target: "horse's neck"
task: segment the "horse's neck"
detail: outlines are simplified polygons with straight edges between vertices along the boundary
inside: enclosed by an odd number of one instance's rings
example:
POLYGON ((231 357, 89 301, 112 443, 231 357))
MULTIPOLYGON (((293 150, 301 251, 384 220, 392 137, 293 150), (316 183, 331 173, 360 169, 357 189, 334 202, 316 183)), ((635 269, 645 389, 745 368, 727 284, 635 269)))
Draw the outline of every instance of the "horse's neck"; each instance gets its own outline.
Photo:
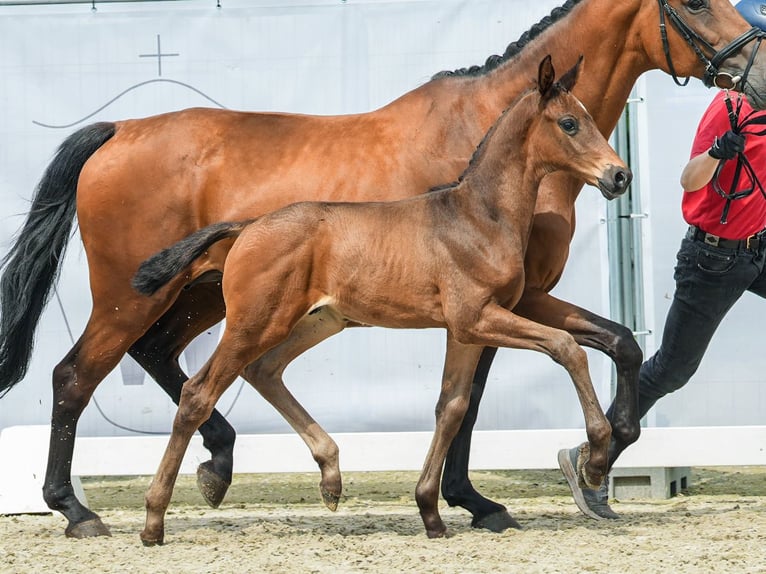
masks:
POLYGON ((457 138, 473 137, 475 144, 490 127, 501 113, 525 90, 532 86, 532 81, 536 78, 540 61, 548 54, 552 56, 555 67, 561 72, 570 68, 581 54, 584 58, 582 72, 574 90, 575 94, 589 110, 600 130, 606 136, 612 132, 622 112, 633 85, 640 75, 652 67, 648 57, 638 47, 633 28, 636 13, 641 2, 634 1, 615 8, 613 0, 582 0, 568 15, 551 25, 506 62, 494 70, 475 77, 447 77, 430 82, 422 87, 429 95, 429 100, 443 106, 443 113, 449 114, 450 130, 445 130, 444 136, 449 144, 458 146, 457 138), (454 129, 456 125, 462 125, 462 129, 454 129))
POLYGON ((528 80, 536 77, 538 64, 549 53, 556 68, 561 73, 573 66, 579 56, 583 56, 582 72, 573 92, 588 109, 605 137, 612 132, 623 110, 633 85, 642 73, 653 67, 647 55, 641 51, 633 28, 640 2, 628 2, 616 7, 613 0, 582 0, 568 15, 549 27, 520 51, 518 55, 488 75, 480 84, 487 93, 495 94, 501 101, 510 102, 518 92, 519 75, 528 80))

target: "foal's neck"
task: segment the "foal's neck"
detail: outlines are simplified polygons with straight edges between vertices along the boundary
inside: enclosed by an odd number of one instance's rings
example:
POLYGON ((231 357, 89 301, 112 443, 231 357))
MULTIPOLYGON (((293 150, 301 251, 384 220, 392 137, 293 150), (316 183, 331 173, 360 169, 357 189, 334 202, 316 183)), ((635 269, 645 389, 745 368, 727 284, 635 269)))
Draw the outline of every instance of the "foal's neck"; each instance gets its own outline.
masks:
POLYGON ((470 205, 472 219, 489 218, 495 223, 502 223, 513 227, 523 234, 527 233, 532 221, 539 185, 546 172, 546 166, 536 157, 534 162, 528 150, 534 148, 534 143, 528 137, 533 121, 528 115, 510 110, 501 117, 477 150, 472 161, 454 192, 464 197, 464 204, 470 205))

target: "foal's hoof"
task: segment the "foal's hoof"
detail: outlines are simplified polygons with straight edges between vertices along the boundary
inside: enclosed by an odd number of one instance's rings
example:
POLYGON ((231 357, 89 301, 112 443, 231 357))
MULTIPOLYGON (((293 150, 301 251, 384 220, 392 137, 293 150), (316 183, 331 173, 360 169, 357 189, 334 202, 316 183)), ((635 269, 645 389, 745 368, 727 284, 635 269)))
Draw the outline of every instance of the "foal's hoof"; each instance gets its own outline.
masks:
POLYGON ((143 546, 147 547, 160 546, 164 544, 164 536, 162 535, 158 537, 156 536, 149 535, 144 532, 141 532, 140 536, 143 546))
POLYGON ((503 510, 486 516, 480 519, 474 519, 472 522, 472 527, 477 528, 486 529, 492 532, 500 533, 508 529, 515 529, 522 530, 522 527, 507 511, 503 510))
POLYGON ((329 491, 324 488, 320 487, 320 491, 323 502, 328 509, 334 512, 336 511, 340 500, 340 496, 329 491))
POLYGON ((206 461, 199 465, 197 471, 197 484, 198 488, 206 502, 213 508, 218 508, 225 496, 230 485, 230 482, 223 480, 213 469, 213 465, 212 461, 206 461))
POLYGON ((603 477, 600 473, 596 474, 588 472, 590 456, 590 447, 589 443, 585 442, 578 447, 576 465, 576 471, 578 479, 578 484, 580 488, 598 490, 601 484, 603 477))
POLYGON ((71 524, 66 528, 65 533, 66 537, 80 539, 92 537, 103 536, 111 537, 111 532, 105 524, 97 517, 86 521, 72 525, 71 524))

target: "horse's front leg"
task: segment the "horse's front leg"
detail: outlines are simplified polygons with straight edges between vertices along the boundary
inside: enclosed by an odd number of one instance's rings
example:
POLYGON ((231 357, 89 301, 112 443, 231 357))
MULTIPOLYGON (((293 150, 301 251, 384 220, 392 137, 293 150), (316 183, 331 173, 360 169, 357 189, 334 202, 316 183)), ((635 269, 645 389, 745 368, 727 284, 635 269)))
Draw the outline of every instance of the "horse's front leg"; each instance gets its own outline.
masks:
POLYGON ((459 343, 448 332, 447 347, 441 390, 435 411, 436 417, 436 424, 433 437, 416 490, 416 500, 429 538, 442 537, 448 533, 438 511, 438 501, 440 476, 448 448, 456 435, 468 407, 471 382, 483 348, 459 343))
POLYGON ((521 529, 521 525, 509 514, 504 506, 485 497, 475 490, 468 476, 468 471, 472 434, 477 417, 479 407, 491 365, 497 351, 495 347, 485 347, 474 374, 468 407, 459 430, 452 442, 447 454, 442 480, 442 495, 450 506, 459 506, 469 511, 472 515, 472 526, 476 528, 485 528, 494 532, 501 532, 509 528, 521 529))
MULTIPOLYGON (((224 318, 225 312, 220 287, 218 283, 204 283, 182 291, 174 304, 130 349, 130 354, 154 379, 177 405, 180 399, 181 390, 188 377, 179 367, 178 358, 183 350, 197 335, 224 318)), ((232 481, 233 453, 236 434, 233 428, 217 410, 213 410, 209 419, 200 426, 199 431, 203 438, 203 446, 211 452, 211 460, 200 463, 197 470, 197 485, 206 502, 214 509, 220 505, 232 481)))
POLYGON ((638 375, 643 357, 642 351, 628 328, 567 302, 559 300, 543 291, 527 289, 514 309, 514 313, 551 327, 565 330, 573 336, 578 344, 601 351, 612 359, 616 367, 617 382, 614 400, 606 415, 612 427, 612 438, 609 449, 609 470, 616 457, 614 453, 619 453, 629 445, 638 440, 640 433, 640 420, 638 414, 638 375))

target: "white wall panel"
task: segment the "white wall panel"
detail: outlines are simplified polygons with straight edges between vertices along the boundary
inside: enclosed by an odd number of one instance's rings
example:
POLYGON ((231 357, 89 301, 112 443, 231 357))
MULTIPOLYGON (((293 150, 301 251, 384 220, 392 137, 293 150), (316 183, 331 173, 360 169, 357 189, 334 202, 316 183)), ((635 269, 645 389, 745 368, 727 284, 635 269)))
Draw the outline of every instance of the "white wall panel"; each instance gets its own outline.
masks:
MULTIPOLYGON (((140 117, 191 106, 222 106, 230 108, 331 114, 369 111, 426 82, 434 72, 482 63, 491 54, 499 53, 560 1, 367 1, 241 2, 225 0, 219 10, 212 1, 99 5, 94 13, 89 5, 0 8, 0 199, 0 243, 3 253, 23 218, 34 186, 59 143, 73 130, 93 121, 140 117), (157 58, 158 38, 163 56, 157 58)), ((392 331, 369 329, 347 331, 301 357, 285 373, 290 389, 329 431, 431 430, 442 365, 444 337, 442 331, 392 331)), ((478 426, 483 429, 582 427, 582 415, 566 371, 540 354, 503 350, 493 367, 478 426)), ((43 316, 28 377, 0 401, 0 426, 47 423, 50 415, 50 373, 84 328, 90 306, 85 257, 78 237, 70 245, 57 293, 43 316)), ((119 425, 144 432, 168 432, 175 409, 170 400, 128 359, 100 385, 78 428, 80 435, 129 435, 119 425)), ((608 314, 606 249, 603 200, 595 190, 586 188, 578 201, 578 227, 568 268, 556 295, 602 314, 608 314)), ((252 389, 237 382, 221 399, 219 406, 241 433, 288 432, 286 424, 252 389)), ((205 360, 217 338, 217 329, 199 339, 182 361, 192 372, 205 360)), ((601 354, 590 353, 592 375, 604 402, 608 402, 610 363, 601 354)))

